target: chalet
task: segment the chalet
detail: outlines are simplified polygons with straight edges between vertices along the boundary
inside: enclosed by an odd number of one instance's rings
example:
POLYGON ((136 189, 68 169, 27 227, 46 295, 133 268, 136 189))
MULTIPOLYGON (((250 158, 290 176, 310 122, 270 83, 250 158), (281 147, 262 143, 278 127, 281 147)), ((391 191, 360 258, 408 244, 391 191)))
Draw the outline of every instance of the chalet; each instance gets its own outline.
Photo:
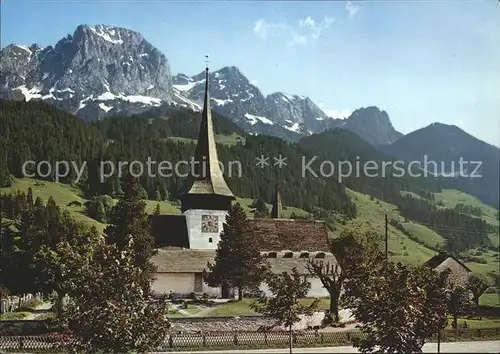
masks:
MULTIPOLYGON (((213 263, 223 224, 235 198, 225 181, 218 160, 210 106, 208 68, 206 72, 204 103, 200 128, 194 159, 197 163, 190 179, 190 187, 181 198, 181 215, 157 215, 151 217, 152 230, 159 253, 152 258, 157 268, 156 279, 153 285, 153 290, 159 293, 206 293, 221 296, 221 289, 209 287, 203 280, 202 273, 209 261, 213 263), (203 172, 195 169, 203 166, 203 172)), ((259 240, 260 250, 268 259, 273 272, 279 273, 296 267, 302 274, 307 275, 306 263, 309 257, 320 258, 331 264, 336 261, 330 252, 328 229, 325 222, 286 219, 282 218, 282 204, 278 183, 270 219, 249 219, 259 240)), ((311 286, 310 296, 329 296, 318 279, 310 278, 311 286)), ((262 284, 261 290, 267 292, 266 284, 262 284)))
POLYGON ((449 280, 454 284, 464 286, 468 283, 469 276, 472 274, 472 271, 462 262, 458 259, 452 255, 442 252, 428 260, 425 264, 438 271, 443 271, 449 268, 451 272, 449 276, 449 280))

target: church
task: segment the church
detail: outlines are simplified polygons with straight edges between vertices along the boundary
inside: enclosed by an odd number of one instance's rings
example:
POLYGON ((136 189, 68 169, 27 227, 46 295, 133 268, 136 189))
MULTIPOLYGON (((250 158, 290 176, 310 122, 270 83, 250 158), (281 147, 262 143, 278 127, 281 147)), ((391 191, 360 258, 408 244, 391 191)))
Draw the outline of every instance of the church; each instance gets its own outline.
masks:
MULTIPOLYGON (((213 262, 225 219, 235 198, 224 179, 218 160, 211 110, 209 90, 209 70, 207 66, 206 71, 205 89, 201 123, 194 158, 195 164, 190 178, 189 189, 181 198, 181 215, 159 215, 151 216, 151 226, 158 252, 152 259, 157 268, 153 290, 158 293, 173 293, 189 294, 193 292, 201 295, 205 293, 214 296, 221 296, 221 289, 209 287, 203 280, 202 273, 207 266, 207 262, 213 262)), ((282 204, 278 183, 276 187, 271 218, 249 219, 259 240, 260 252, 267 258, 273 272, 280 273, 296 267, 304 276, 309 276, 305 265, 309 257, 321 258, 330 263, 335 261, 329 247, 329 230, 325 223, 321 221, 286 219, 282 218, 282 204)), ((328 292, 323 287, 320 280, 316 278, 308 278, 311 284, 310 296, 328 296, 328 292)), ((262 283, 261 290, 268 293, 266 286, 262 283)))

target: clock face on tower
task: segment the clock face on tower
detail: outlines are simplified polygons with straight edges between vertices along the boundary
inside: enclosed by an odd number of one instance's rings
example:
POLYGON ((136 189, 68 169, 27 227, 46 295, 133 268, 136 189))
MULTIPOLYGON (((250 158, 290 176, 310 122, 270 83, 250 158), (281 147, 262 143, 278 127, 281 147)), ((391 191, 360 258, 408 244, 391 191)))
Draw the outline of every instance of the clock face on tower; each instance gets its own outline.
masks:
POLYGON ((218 233, 219 231, 219 220, 217 215, 202 215, 201 227, 201 231, 204 233, 218 233))

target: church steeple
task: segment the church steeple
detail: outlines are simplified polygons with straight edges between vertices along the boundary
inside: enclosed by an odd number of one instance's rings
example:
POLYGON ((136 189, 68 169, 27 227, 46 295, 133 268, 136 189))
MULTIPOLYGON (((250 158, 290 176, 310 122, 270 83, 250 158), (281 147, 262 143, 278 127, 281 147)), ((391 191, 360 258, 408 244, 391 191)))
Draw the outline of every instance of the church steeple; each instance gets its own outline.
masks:
POLYGON ((226 201, 222 204, 226 205, 228 199, 230 208, 230 200, 234 200, 234 196, 226 183, 219 165, 219 161, 216 147, 211 110, 209 91, 209 69, 207 64, 206 70, 204 102, 198 140, 194 156, 193 175, 190 176, 190 187, 186 196, 183 201, 182 210, 193 209, 202 209, 198 204, 203 204, 203 209, 221 209, 218 205, 221 200, 226 201), (206 198, 209 196, 219 197, 217 198, 206 198), (195 196, 200 196, 200 198, 195 198, 195 196))
POLYGON ((273 205, 271 213, 271 217, 274 218, 282 218, 282 204, 280 192, 278 183, 276 183, 275 188, 275 198, 273 202, 273 205))

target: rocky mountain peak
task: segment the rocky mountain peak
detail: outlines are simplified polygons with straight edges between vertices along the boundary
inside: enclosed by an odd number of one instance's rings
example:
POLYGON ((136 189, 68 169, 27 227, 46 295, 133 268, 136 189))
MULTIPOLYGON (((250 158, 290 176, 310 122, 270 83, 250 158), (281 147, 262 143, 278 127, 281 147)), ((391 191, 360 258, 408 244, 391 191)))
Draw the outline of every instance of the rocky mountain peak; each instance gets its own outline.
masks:
POLYGON ((373 145, 379 145, 392 143, 399 138, 402 134, 396 131, 393 126, 389 117, 388 113, 374 106, 369 106, 355 110, 346 121, 344 127, 356 133, 373 145))
MULTIPOLYGON (((124 28, 102 25, 91 26, 87 25, 79 25, 72 35, 68 34, 52 46, 42 49, 36 44, 29 47, 15 45, 4 48, 1 53, 2 60, 0 67, 6 86, 23 100, 41 99, 55 104, 80 116, 88 118, 85 107, 98 106, 104 114, 112 110, 116 113, 123 112, 125 108, 131 104, 140 110, 151 104, 158 104, 163 100, 169 100, 171 96, 171 80, 169 64, 165 56, 138 33, 124 28)), ((97 110, 93 107, 91 115, 97 110)))

